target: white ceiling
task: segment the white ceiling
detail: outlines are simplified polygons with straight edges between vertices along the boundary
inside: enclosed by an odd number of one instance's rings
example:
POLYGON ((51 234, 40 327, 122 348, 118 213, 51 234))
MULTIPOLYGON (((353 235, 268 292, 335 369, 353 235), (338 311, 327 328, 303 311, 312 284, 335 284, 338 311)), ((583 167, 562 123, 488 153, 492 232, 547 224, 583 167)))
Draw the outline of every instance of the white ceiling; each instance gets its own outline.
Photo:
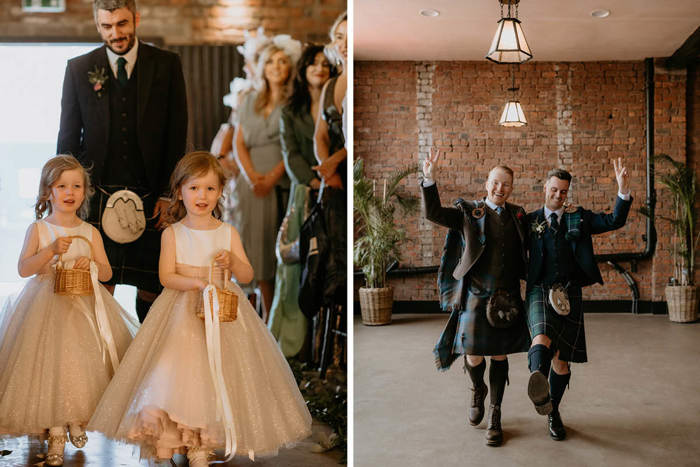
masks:
MULTIPOLYGON (((535 60, 550 61, 640 60, 649 57, 664 57, 672 55, 700 25, 700 0, 520 0, 519 17, 535 60), (612 13, 607 18, 598 19, 591 16, 591 11, 602 8, 607 9, 612 13)), ((354 0, 354 56, 356 60, 483 60, 491 43, 500 15, 499 0, 354 0), (425 17, 418 14, 423 9, 435 9, 441 13, 436 17, 425 17)))

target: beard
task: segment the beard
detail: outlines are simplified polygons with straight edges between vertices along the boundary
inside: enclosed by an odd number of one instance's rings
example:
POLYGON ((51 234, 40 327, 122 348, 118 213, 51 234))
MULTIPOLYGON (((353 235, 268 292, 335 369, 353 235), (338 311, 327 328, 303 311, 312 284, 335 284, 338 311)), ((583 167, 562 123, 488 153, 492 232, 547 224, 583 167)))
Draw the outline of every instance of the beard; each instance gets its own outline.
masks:
POLYGON ((135 32, 132 32, 125 35, 117 39, 113 39, 109 41, 105 41, 105 45, 113 52, 118 55, 123 55, 127 53, 131 50, 135 43, 135 32), (124 42, 118 39, 125 39, 127 43, 126 48, 122 51, 117 50, 112 46, 114 45, 123 43, 124 42))

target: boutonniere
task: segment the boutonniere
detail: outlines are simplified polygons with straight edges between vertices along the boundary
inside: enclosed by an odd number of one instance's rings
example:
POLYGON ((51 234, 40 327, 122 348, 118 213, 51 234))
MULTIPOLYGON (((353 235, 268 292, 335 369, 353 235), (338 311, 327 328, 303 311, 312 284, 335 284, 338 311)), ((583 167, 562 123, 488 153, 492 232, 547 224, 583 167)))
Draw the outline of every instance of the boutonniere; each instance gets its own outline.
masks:
POLYGON ((516 218, 520 221, 522 221, 524 217, 524 213, 520 211, 519 210, 516 214, 516 218))
POLYGON ((104 67, 98 67, 96 64, 93 71, 88 71, 88 79, 91 84, 93 84, 93 89, 96 93, 98 98, 102 98, 102 93, 104 89, 106 81, 108 80, 108 75, 107 75, 104 67))
POLYGON ((535 219, 531 225, 531 231, 538 234, 538 236, 541 236, 544 232, 547 225, 546 219, 540 223, 538 223, 535 219))

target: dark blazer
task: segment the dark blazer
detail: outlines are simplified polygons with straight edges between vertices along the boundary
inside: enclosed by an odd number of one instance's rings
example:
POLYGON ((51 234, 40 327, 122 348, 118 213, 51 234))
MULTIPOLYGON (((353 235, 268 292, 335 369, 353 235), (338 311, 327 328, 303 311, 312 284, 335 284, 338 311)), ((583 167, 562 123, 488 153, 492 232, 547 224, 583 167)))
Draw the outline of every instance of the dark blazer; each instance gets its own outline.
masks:
MULTIPOLYGON (((476 206, 474 201, 466 201, 467 213, 457 207, 445 207, 441 206, 440 200, 436 184, 425 188, 421 185, 422 189, 424 214, 427 219, 438 224, 461 232, 464 242, 464 248, 460 259, 454 270, 453 275, 455 279, 460 279, 468 274, 483 252, 489 235, 485 230, 485 216, 475 220, 471 213, 476 206)), ((527 233, 525 221, 526 216, 523 208, 517 205, 506 203, 506 210, 512 217, 521 241, 521 252, 524 264, 527 264, 527 233)))
POLYGON ((309 111, 305 111, 299 114, 293 112, 290 105, 286 105, 281 109, 280 130, 282 153, 287 172, 292 181, 297 184, 309 185, 310 181, 317 177, 315 172, 310 168, 318 164, 314 152, 314 139, 315 123, 309 111))
MULTIPOLYGON (((617 196, 613 214, 597 213, 578 207, 576 212, 580 218, 577 235, 567 235, 567 240, 570 244, 577 264, 584 273, 583 277, 577 277, 578 285, 584 287, 595 283, 604 284, 597 264, 595 260, 592 242, 592 235, 615 230, 620 228, 625 224, 633 198, 626 201, 617 196)), ((529 248, 530 248, 527 288, 531 289, 540 275, 543 267, 543 237, 535 232, 530 232, 529 248)), ((527 226, 545 223, 544 207, 528 214, 527 219, 527 226)))
MULTIPOLYGON (((187 132, 187 109, 185 85, 180 59, 177 54, 154 47, 143 42, 139 42, 137 62, 137 134, 140 151, 143 158, 150 189, 158 195, 167 194, 170 176, 178 160, 184 155, 187 132)), ((56 153, 73 154, 84 166, 91 167, 93 182, 99 186, 104 175, 105 164, 108 154, 110 119, 109 91, 115 79, 108 61, 105 45, 97 49, 68 61, 63 86, 60 123, 56 153), (88 79, 88 73, 96 68, 104 70, 108 78, 99 97, 88 79)))

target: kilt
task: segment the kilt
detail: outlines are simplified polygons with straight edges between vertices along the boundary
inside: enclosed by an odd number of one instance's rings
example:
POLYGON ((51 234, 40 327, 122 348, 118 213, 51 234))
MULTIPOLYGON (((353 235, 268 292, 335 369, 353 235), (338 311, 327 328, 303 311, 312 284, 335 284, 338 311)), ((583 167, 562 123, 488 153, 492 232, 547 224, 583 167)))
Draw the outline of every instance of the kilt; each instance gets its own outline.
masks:
POLYGON ((570 306, 570 313, 566 316, 558 315, 552 308, 548 300, 549 289, 542 286, 537 285, 527 292, 527 319, 531 339, 542 333, 552 340, 552 353, 559 351, 559 359, 564 361, 582 363, 587 361, 581 287, 569 286, 568 291, 570 306))
MULTIPOLYGON (((527 331, 527 325, 525 315, 521 312, 515 321, 509 328, 495 328, 490 325, 486 317, 486 309, 491 292, 478 289, 474 285, 470 285, 466 295, 466 302, 465 309, 452 312, 434 350, 436 365, 440 370, 446 370, 462 354, 486 356, 502 355, 528 351, 530 345, 530 338, 527 331)), ((512 291, 516 296, 520 297, 520 290, 512 291)))
POLYGON ((90 201, 90 212, 87 221, 96 227, 101 234, 107 256, 113 272, 112 278, 104 284, 108 285, 125 284, 134 286, 139 289, 155 293, 160 293, 162 289, 158 276, 158 268, 161 232, 154 227, 159 218, 151 219, 158 196, 145 189, 130 187, 125 187, 141 197, 144 207, 144 214, 146 218, 146 229, 140 237, 132 243, 120 244, 113 241, 103 232, 101 224, 102 214, 110 195, 115 192, 124 189, 124 185, 115 186, 111 185, 100 185, 90 201), (110 194, 105 194, 103 190, 110 194))

